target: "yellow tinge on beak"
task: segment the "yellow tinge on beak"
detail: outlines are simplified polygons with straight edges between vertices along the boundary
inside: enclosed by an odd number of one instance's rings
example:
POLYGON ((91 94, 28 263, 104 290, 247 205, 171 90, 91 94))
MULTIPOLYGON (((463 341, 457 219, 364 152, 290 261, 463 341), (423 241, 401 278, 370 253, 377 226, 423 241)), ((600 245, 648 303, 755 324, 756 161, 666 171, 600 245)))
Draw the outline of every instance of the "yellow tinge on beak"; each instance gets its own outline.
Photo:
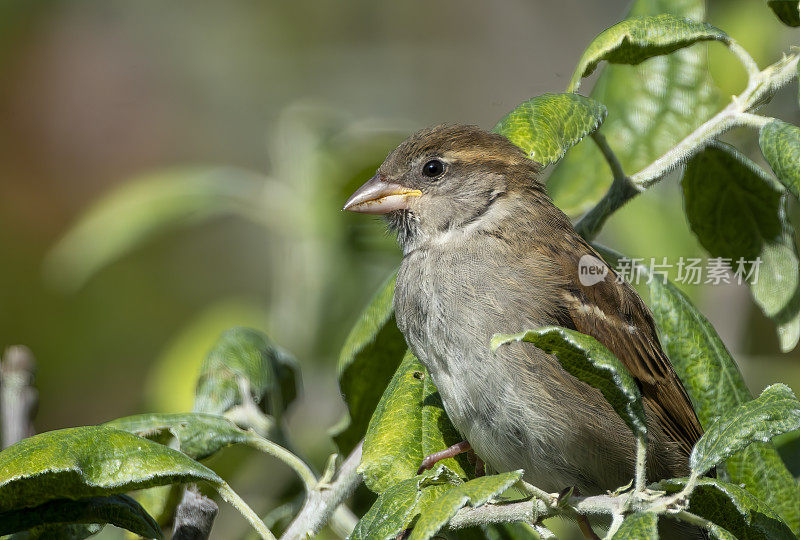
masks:
POLYGON ((346 202, 342 210, 371 214, 384 214, 395 210, 408 209, 408 202, 411 197, 417 197, 422 195, 421 191, 408 188, 396 183, 388 182, 385 176, 378 173, 359 188, 346 202))

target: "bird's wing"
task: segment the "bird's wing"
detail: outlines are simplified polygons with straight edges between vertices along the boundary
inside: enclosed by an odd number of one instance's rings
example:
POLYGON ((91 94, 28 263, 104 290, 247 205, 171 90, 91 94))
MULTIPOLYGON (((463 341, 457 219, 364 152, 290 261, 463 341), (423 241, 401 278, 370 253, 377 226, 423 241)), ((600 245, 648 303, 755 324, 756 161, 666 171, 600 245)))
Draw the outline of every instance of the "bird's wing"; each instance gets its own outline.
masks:
POLYGON ((564 323, 578 331, 592 336, 614 353, 640 385, 643 399, 660 421, 668 435, 679 444, 682 450, 688 455, 703 432, 687 394, 674 369, 661 347, 650 311, 633 288, 627 282, 615 283, 617 275, 609 265, 609 273, 604 280, 592 285, 583 285, 577 277, 580 257, 589 254, 603 261, 599 254, 579 237, 568 240, 576 244, 564 252, 575 254, 573 259, 561 256, 556 259, 571 266, 563 268, 564 275, 576 275, 562 289, 564 316, 564 323))

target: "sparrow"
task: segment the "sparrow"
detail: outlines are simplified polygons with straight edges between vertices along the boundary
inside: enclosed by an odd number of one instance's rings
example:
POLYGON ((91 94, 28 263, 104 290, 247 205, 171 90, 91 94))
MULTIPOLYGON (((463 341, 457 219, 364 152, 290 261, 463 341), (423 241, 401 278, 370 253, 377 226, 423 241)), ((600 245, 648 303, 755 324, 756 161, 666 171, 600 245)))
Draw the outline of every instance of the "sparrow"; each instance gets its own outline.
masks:
POLYGON ((574 229, 568 217, 552 203, 540 178, 541 166, 503 136, 473 126, 441 125, 417 132, 392 151, 374 175, 350 197, 343 209, 368 214, 383 214, 397 236, 404 256, 397 276, 394 303, 397 324, 412 351, 426 367, 440 393, 446 413, 469 447, 496 472, 524 469, 524 480, 552 493, 572 486, 583 495, 599 494, 628 484, 635 475, 635 440, 629 429, 597 390, 566 372, 555 358, 529 343, 513 342, 492 352, 489 341, 496 333, 511 334, 552 324, 590 335, 616 355, 639 384, 648 422, 647 481, 688 475, 688 455, 703 432, 685 390, 660 345, 652 315, 640 297, 574 229), (595 283, 580 280, 579 264, 583 256, 590 256, 604 267, 603 278, 595 283))

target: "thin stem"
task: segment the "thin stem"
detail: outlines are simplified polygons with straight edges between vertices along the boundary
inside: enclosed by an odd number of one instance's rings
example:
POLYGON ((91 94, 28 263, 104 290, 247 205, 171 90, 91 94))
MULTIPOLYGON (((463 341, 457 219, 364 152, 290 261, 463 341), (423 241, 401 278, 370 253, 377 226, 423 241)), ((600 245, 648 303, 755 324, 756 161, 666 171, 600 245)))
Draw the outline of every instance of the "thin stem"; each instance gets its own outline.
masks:
POLYGON ((687 511, 679 511, 673 515, 673 517, 687 523, 698 526, 710 531, 721 528, 718 525, 706 519, 687 511))
POLYGON ((607 162, 611 171, 615 181, 622 181, 627 180, 627 177, 618 158, 608 144, 606 138, 602 134, 595 130, 591 135, 607 162))
POLYGON ((320 485, 310 492, 302 509, 281 537, 281 540, 298 540, 313 536, 329 519, 337 507, 348 497, 362 481, 362 476, 357 470, 361 460, 362 450, 362 443, 359 443, 343 463, 332 483, 328 485, 320 485))
POLYGON ((636 459, 635 482, 635 492, 640 493, 644 491, 646 486, 646 439, 642 436, 638 436, 636 443, 636 459))
POLYGON ((750 79, 758 75, 759 69, 757 64, 750 54, 733 39, 730 39, 726 44, 728 48, 740 61, 746 70, 750 79))
POLYGON ((317 480, 315 475, 311 469, 299 458, 290 451, 275 443, 252 432, 248 440, 249 445, 259 450, 280 460, 293 469, 304 483, 307 492, 314 490, 317 484, 317 480))
POLYGON ((517 482, 525 492, 526 491, 531 495, 541 500, 549 505, 553 505, 557 499, 557 495, 549 493, 521 479, 517 482))
POLYGON ((215 484, 215 487, 224 500, 229 503, 242 514, 261 537, 262 539, 271 540, 276 540, 274 536, 259 517, 235 491, 226 483, 222 482, 221 484, 215 484))
POLYGON ((747 126, 752 127, 756 129, 760 129, 770 122, 775 120, 775 118, 771 117, 764 116, 756 114, 742 112, 737 115, 737 121, 743 126, 747 126))
POLYGON ((608 217, 612 214, 631 198, 637 194, 640 188, 634 185, 623 171, 622 165, 602 134, 594 132, 592 137, 606 160, 612 173, 613 179, 611 187, 597 204, 582 218, 576 223, 575 228, 582 237, 589 239, 594 238, 601 229, 608 217))
POLYGON ((613 516, 611 525, 610 526, 605 537, 607 539, 611 539, 623 523, 624 519, 624 515, 621 513, 615 513, 613 516))

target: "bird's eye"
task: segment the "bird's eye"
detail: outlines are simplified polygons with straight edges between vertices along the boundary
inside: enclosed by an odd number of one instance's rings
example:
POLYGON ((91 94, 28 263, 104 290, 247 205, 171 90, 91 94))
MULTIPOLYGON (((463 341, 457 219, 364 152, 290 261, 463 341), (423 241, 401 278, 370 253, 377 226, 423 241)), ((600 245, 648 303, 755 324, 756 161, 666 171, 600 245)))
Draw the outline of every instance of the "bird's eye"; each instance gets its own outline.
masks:
POLYGON ((429 177, 434 178, 440 176, 444 172, 445 166, 443 162, 437 159, 432 159, 424 164, 422 169, 423 175, 429 177))

